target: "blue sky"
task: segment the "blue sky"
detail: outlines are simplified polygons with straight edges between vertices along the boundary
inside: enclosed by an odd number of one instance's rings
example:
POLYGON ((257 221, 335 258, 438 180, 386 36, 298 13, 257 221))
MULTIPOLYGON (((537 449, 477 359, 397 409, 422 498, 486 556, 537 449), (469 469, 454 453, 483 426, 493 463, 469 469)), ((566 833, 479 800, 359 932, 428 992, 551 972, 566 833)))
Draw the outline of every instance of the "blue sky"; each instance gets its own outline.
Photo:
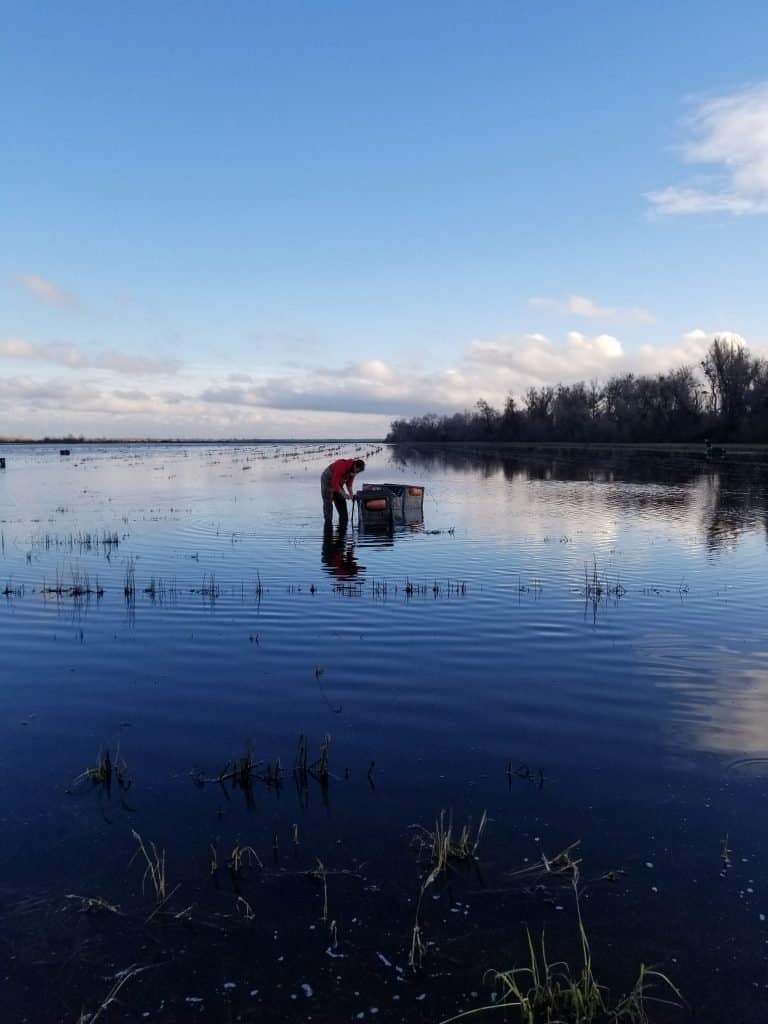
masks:
POLYGON ((82 433, 127 436, 281 436, 381 434, 395 415, 466 407, 482 396, 496 403, 534 383, 603 378, 616 371, 652 371, 698 359, 715 332, 735 332, 757 353, 768 348, 765 314, 768 192, 768 9, 759 4, 565 3, 47 3, 15 4, 4 13, 0 74, 3 134, 0 198, 0 434, 82 433))

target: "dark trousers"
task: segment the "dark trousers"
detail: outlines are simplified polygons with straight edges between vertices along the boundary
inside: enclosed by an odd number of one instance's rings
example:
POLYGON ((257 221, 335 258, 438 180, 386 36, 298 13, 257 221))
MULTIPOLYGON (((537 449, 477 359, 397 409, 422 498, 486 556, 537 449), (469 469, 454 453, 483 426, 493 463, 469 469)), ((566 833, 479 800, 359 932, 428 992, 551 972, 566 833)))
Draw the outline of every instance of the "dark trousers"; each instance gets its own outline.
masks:
POLYGON ((332 473, 330 468, 326 468, 321 475, 321 493, 323 505, 323 510, 324 520, 326 524, 331 524, 334 504, 337 511, 340 525, 346 525, 348 522, 348 515, 347 502, 343 495, 339 492, 334 492, 331 488, 332 473))

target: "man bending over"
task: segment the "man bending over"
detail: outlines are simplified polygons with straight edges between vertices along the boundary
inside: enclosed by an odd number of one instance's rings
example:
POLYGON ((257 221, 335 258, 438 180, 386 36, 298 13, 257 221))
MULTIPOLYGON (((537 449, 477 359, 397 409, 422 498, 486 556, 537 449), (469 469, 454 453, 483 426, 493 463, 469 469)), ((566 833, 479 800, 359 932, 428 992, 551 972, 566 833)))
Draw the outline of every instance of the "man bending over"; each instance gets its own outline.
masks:
POLYGON ((326 526, 332 525, 333 506, 335 505, 338 514, 340 526, 346 526, 348 519, 347 501, 352 500, 353 496, 352 486, 356 475, 364 471, 366 463, 361 459, 339 459, 330 464, 323 472, 321 476, 321 491, 323 506, 324 522, 326 526))

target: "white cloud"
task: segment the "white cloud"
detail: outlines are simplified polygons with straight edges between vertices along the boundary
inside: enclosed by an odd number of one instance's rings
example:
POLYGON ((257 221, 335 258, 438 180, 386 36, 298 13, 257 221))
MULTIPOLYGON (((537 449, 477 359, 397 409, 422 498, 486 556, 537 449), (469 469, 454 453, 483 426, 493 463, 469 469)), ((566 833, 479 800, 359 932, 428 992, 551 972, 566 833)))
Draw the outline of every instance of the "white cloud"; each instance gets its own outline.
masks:
POLYGON ((519 394, 532 385, 538 386, 595 377, 603 377, 615 372, 616 364, 624 354, 623 346, 617 337, 607 334, 588 336, 572 330, 567 335, 565 344, 561 346, 542 334, 531 334, 518 338, 503 338, 492 340, 474 340, 469 347, 468 358, 470 362, 488 369, 493 368, 499 383, 509 390, 519 394))
POLYGON ((76 308, 80 305, 76 297, 49 280, 39 275, 17 275, 11 278, 11 282, 47 304, 62 307, 76 308))
POLYGON ((171 375, 176 373, 183 364, 178 360, 170 359, 159 359, 138 355, 129 355, 111 350, 89 353, 72 344, 60 343, 38 343, 18 338, 0 339, 0 358, 20 360, 30 362, 43 362, 64 366, 72 370, 83 369, 105 369, 116 373, 136 376, 159 375, 171 375))
POLYGON ((689 164, 714 166, 719 168, 716 178, 710 183, 691 182, 667 187, 647 193, 647 198, 655 212, 666 215, 726 212, 736 215, 768 213, 768 81, 727 95, 700 102, 687 122, 692 136, 681 148, 682 158, 689 164))
MULTIPOLYGON (((610 376, 627 373, 652 374, 669 371, 686 365, 697 369, 715 337, 725 338, 737 344, 748 344, 741 335, 730 330, 708 331, 696 328, 667 343, 658 345, 645 344, 629 347, 611 334, 588 335, 575 331, 568 332, 564 345, 540 335, 472 341, 466 357, 480 371, 471 379, 484 381, 487 396, 492 389, 498 403, 508 392, 521 396, 529 386, 542 386, 586 380, 604 381, 610 376)), ((754 355, 765 355, 762 347, 754 344, 749 346, 754 355)))
MULTIPOLYGON (((677 342, 662 346, 641 345, 633 355, 632 368, 635 372, 646 373, 665 372, 686 365, 698 368, 716 336, 741 345, 747 344, 745 340, 740 334, 729 330, 713 331, 705 331, 700 328, 694 328, 681 336, 677 342)), ((753 345, 753 354, 758 354, 756 349, 753 345)))
POLYGON ((571 295, 564 299, 557 299, 534 297, 529 300, 529 307, 555 312, 562 315, 573 315, 596 321, 606 321, 629 324, 650 324, 655 323, 655 317, 650 311, 637 307, 621 308, 602 306, 587 297, 576 295, 571 295))

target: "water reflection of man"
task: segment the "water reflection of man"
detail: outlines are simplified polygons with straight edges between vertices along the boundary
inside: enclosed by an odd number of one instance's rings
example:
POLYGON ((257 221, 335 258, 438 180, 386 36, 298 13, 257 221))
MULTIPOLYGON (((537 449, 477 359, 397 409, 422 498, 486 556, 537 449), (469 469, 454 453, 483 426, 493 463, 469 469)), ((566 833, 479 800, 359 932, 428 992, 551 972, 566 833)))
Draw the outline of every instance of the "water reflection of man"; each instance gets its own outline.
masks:
POLYGON ((323 533, 322 556, 322 562, 330 574, 340 581, 347 582, 352 581, 365 567, 358 564, 354 554, 354 541, 347 537, 346 530, 341 526, 336 532, 330 526, 326 526, 323 533))

